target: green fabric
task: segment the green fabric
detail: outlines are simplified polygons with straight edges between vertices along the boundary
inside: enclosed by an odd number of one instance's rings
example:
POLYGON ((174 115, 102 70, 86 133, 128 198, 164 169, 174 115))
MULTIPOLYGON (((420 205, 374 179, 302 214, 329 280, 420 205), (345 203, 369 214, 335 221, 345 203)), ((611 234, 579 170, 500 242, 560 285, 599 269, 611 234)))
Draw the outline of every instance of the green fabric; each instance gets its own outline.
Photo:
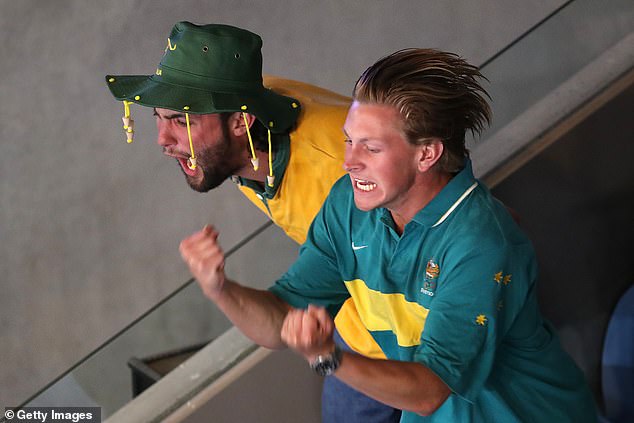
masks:
POLYGON ((197 114, 244 111, 255 115, 261 123, 275 133, 286 133, 294 125, 300 110, 300 103, 292 98, 280 95, 264 87, 262 83, 262 41, 259 36, 246 30, 227 25, 213 24, 199 26, 188 22, 179 22, 172 29, 160 63, 153 75, 106 75, 107 86, 117 100, 125 100, 149 107, 156 107, 197 114))
POLYGON ((385 208, 362 212, 355 208, 351 184, 348 175, 338 181, 313 224, 297 261, 270 290, 297 308, 312 303, 326 306, 333 314, 350 295, 342 281, 362 280, 374 295, 404 294, 404 302, 421 305, 429 313, 417 317, 423 325, 419 345, 402 346, 397 341, 396 330, 369 331, 388 359, 417 362, 427 366, 451 388, 452 394, 436 412, 426 418, 409 412, 403 412, 402 422, 556 422, 594 422, 596 418, 592 397, 580 371, 562 349, 552 328, 539 314, 535 289, 537 266, 532 246, 505 209, 473 176, 469 164, 406 226, 402 237, 394 231, 392 218, 385 208), (368 246, 353 251, 354 246, 368 246))
POLYGON ((265 183, 263 187, 260 182, 245 178, 236 176, 232 178, 233 182, 247 187, 253 190, 257 195, 262 196, 262 201, 272 199, 276 194, 278 189, 282 183, 287 165, 290 157, 290 138, 288 134, 278 134, 272 139, 273 157, 272 167, 275 179, 272 187, 265 183))

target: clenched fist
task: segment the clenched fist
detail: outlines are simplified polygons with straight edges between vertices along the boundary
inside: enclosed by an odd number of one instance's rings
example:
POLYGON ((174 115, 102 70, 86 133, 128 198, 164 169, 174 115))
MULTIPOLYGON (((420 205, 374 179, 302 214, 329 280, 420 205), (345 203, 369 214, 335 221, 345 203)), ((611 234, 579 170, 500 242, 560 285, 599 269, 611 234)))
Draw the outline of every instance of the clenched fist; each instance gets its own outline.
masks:
POLYGON ((330 316, 324 308, 311 305, 305 310, 299 309, 294 309, 288 312, 284 321, 281 332, 281 337, 288 347, 294 350, 305 357, 311 363, 316 356, 330 353, 334 348, 333 334, 334 328, 334 322, 330 316))
POLYGON ((203 292, 208 298, 213 299, 222 289, 225 281, 224 264, 224 254, 217 241, 219 233, 211 226, 207 225, 200 231, 195 233, 182 241, 180 245, 179 250, 183 259, 187 264, 193 276, 195 277, 203 292))

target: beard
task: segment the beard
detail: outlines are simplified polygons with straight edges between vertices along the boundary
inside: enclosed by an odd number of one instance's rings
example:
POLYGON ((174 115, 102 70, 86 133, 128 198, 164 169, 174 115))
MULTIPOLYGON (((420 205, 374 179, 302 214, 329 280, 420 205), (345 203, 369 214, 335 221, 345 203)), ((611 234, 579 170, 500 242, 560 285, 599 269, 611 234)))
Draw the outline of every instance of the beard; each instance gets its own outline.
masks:
POLYGON ((224 119, 221 123, 222 127, 222 136, 211 146, 199 151, 197 157, 197 165, 203 173, 203 178, 199 181, 194 180, 191 176, 187 175, 180 165, 179 166, 183 172, 190 187, 194 190, 202 193, 207 192, 219 186, 227 179, 231 176, 237 173, 242 166, 240 152, 233 148, 229 135, 228 124, 224 119))

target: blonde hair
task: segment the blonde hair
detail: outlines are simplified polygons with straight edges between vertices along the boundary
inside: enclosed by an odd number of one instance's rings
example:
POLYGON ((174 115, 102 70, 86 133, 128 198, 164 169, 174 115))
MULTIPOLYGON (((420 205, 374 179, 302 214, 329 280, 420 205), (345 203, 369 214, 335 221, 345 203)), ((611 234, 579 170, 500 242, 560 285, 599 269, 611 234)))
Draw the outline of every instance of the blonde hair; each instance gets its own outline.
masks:
POLYGON ((356 82, 353 94, 354 101, 391 105, 397 108, 403 120, 405 135, 410 143, 418 145, 429 142, 433 139, 440 139, 444 145, 444 152, 436 166, 439 170, 452 173, 461 170, 469 153, 465 146, 465 135, 467 130, 479 135, 491 122, 491 111, 486 98, 490 98, 484 88, 479 84, 478 79, 485 79, 476 66, 471 65, 455 54, 432 49, 404 49, 382 58, 367 69, 356 82))

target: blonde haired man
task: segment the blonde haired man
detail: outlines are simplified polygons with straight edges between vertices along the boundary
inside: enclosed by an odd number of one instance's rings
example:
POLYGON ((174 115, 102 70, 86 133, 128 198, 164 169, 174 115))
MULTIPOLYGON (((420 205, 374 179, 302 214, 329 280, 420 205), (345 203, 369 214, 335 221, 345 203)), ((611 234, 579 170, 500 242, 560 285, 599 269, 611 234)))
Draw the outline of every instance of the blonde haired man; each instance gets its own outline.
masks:
POLYGON ((298 259, 268 292, 250 289, 225 277, 223 256, 214 228, 208 227, 181 242, 181 253, 203 290, 247 336, 267 348, 291 348, 303 356, 316 372, 403 412, 401 422, 446 422, 535 421, 586 422, 597 421, 593 401, 580 371, 562 349, 551 326, 539 313, 536 295, 537 268, 533 247, 505 208, 473 175, 464 140, 466 131, 478 132, 489 123, 490 113, 478 70, 454 54, 434 50, 408 49, 389 55, 368 68, 357 82, 344 128, 347 139, 344 166, 348 174, 335 184, 313 224, 298 259), (343 349, 336 344, 335 317, 337 329, 347 344, 343 349))

